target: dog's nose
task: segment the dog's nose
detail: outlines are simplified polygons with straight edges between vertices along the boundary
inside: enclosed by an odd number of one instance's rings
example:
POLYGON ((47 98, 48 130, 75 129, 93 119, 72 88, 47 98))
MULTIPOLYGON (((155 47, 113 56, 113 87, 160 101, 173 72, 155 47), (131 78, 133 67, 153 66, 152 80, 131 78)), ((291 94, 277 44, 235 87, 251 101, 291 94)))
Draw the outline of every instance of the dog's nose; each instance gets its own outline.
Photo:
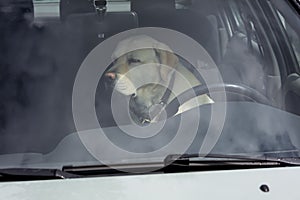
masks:
POLYGON ((117 77, 115 76, 117 76, 116 73, 112 72, 108 72, 104 74, 104 80, 103 78, 105 89, 107 90, 111 90, 114 85, 115 85, 115 81, 117 77))
POLYGON ((116 74, 112 72, 109 72, 104 75, 111 81, 114 81, 116 78, 116 74))
POLYGON ((106 73, 105 74, 105 83, 109 85, 110 86, 114 85, 115 81, 116 81, 117 77, 116 73, 112 72, 108 72, 106 73))

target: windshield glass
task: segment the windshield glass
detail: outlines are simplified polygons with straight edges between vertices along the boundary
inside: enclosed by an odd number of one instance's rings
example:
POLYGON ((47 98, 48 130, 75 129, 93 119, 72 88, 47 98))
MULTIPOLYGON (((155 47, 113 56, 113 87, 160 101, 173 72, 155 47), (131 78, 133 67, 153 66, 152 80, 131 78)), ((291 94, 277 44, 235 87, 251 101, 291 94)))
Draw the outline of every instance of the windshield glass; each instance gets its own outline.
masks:
POLYGON ((126 0, 121 1, 85 0, 6 0, 0 3, 0 167, 60 167, 66 165, 81 165, 161 161, 170 154, 212 154, 254 156, 282 158, 298 158, 300 145, 300 67, 300 21, 295 1, 223 0, 126 0))

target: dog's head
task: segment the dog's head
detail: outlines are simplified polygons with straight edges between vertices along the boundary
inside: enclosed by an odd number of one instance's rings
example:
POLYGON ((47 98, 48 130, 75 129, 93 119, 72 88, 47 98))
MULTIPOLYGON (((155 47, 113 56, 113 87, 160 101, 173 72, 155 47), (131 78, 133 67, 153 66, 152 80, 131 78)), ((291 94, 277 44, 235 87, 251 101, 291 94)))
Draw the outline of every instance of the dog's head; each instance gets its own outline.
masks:
POLYGON ((113 54, 114 64, 105 74, 107 80, 108 79, 111 85, 119 92, 128 96, 132 96, 132 100, 130 102, 130 111, 133 115, 134 121, 138 122, 143 121, 152 121, 149 113, 151 106, 159 103, 166 90, 164 86, 168 85, 172 74, 178 63, 178 59, 168 46, 153 39, 147 36, 134 36, 119 43, 113 54))

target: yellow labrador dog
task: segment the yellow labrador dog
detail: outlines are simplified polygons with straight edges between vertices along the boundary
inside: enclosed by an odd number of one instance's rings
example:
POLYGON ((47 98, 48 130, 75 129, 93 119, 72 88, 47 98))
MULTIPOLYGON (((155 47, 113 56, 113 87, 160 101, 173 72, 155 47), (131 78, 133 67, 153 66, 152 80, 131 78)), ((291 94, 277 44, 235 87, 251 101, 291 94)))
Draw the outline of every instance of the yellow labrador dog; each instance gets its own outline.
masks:
MULTIPOLYGON (((106 72, 105 76, 111 80, 115 89, 124 95, 131 96, 130 107, 130 113, 132 118, 137 124, 141 124, 155 122, 157 113, 151 114, 151 109, 156 105, 166 104, 176 97, 178 95, 194 86, 201 84, 197 78, 187 69, 180 63, 178 58, 168 46, 148 36, 141 35, 137 36, 131 37, 120 42, 117 46, 113 54, 112 59, 115 61, 112 67, 106 72)), ((178 114, 197 106, 214 102, 206 95, 202 95, 187 102, 179 108, 178 114)))

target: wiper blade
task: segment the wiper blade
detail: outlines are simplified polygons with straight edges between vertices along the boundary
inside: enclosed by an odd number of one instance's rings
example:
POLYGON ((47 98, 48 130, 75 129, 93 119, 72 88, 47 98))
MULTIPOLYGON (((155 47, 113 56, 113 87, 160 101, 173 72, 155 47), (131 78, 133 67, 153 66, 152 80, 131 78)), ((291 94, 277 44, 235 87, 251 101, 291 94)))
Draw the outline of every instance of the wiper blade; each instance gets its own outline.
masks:
POLYGON ((62 171, 70 173, 85 176, 104 176, 121 175, 138 174, 136 173, 142 174, 146 172, 150 172, 159 169, 163 168, 164 166, 162 162, 149 162, 145 163, 132 163, 120 164, 104 165, 84 166, 64 166, 62 171))
POLYGON ((80 176, 69 173, 63 171, 58 169, 47 169, 27 168, 9 168, 5 169, 0 169, 0 181, 19 181, 38 180, 59 179, 73 178, 77 178, 80 176))
POLYGON ((194 154, 186 154, 182 155, 172 154, 166 157, 164 161, 165 169, 164 167, 166 173, 176 172, 197 171, 225 170, 239 169, 262 168, 280 167, 295 166, 300 166, 300 163, 298 159, 287 159, 264 157, 256 157, 236 155, 209 154, 208 155, 194 154))
POLYGON ((62 171, 67 173, 76 174, 84 177, 93 176, 113 176, 126 175, 137 174, 160 173, 185 172, 190 171, 204 171, 234 169, 264 168, 269 167, 297 166, 300 166, 300 162, 283 160, 270 158, 265 158, 244 156, 234 155, 223 155, 211 154, 207 155, 191 154, 187 154, 181 155, 173 154, 166 157, 163 162, 159 161, 155 162, 135 163, 129 163, 106 165, 101 165, 73 166, 71 165, 63 167, 62 171))

